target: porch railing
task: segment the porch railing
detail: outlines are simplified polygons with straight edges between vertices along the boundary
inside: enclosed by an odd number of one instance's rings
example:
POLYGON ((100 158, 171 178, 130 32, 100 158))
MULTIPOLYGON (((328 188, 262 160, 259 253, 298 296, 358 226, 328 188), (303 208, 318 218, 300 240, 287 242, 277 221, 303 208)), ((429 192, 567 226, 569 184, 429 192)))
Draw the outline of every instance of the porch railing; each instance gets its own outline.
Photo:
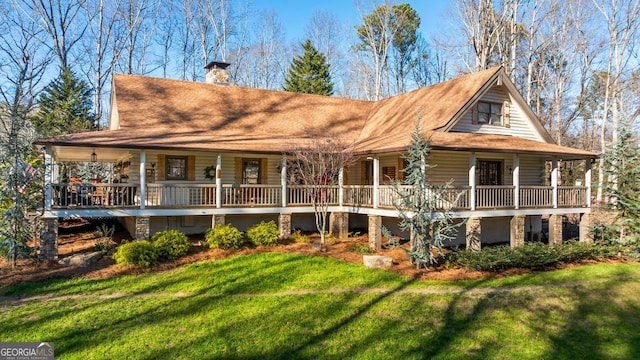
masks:
POLYGON ((51 190, 54 206, 60 208, 67 208, 76 207, 80 208, 111 207, 134 207, 139 206, 139 200, 137 197, 139 193, 139 185, 117 184, 96 184, 66 183, 64 184, 53 184, 51 190))
POLYGON ((244 184, 240 185, 223 185, 222 190, 222 206, 281 206, 282 202, 281 197, 282 196, 281 191, 282 187, 278 185, 251 185, 244 184))
POLYGON ((216 206, 216 189, 215 184, 147 184, 145 207, 179 207, 192 206, 196 207, 201 206, 216 206))
POLYGON ((514 193, 515 187, 511 186, 476 186, 476 208, 480 209, 495 208, 507 208, 514 207, 514 193))
MULTIPOLYGON (((278 185, 234 185, 226 184, 221 187, 221 204, 216 204, 217 190, 215 184, 147 184, 144 206, 149 208, 194 207, 239 207, 248 206, 279 207, 283 206, 282 187, 278 185)), ((128 208, 141 206, 139 184, 87 184, 69 183, 67 184, 52 184, 52 208, 128 208)), ((340 187, 336 185, 324 186, 313 189, 300 185, 288 185, 286 192, 285 206, 311 206, 314 200, 326 200, 329 205, 336 206, 340 204, 340 187)), ((475 192, 476 209, 504 209, 515 208, 515 186, 477 186, 475 192)), ((519 187, 519 208, 553 208, 554 188, 547 186, 527 186, 519 187)), ((465 210, 470 209, 471 195, 470 187, 441 188, 436 200, 435 208, 465 210)), ((374 189, 373 185, 345 185, 342 189, 342 204, 346 206, 365 207, 374 207, 374 189)), ((558 186, 557 207, 587 207, 588 187, 572 186, 558 186)), ((399 198, 394 188, 387 185, 378 186, 378 207, 392 209, 399 198)), ((402 186, 401 190, 410 191, 410 186, 402 186)))
POLYGON ((553 206, 553 187, 549 186, 520 186, 520 202, 519 206, 522 208, 547 208, 553 206))
POLYGON ((293 206, 306 206, 313 205, 315 199, 315 203, 321 203, 334 206, 339 204, 339 194, 340 188, 336 185, 325 185, 316 187, 312 187, 303 185, 287 185, 287 204, 293 206))
POLYGON ((583 186, 558 186, 558 207, 580 207, 587 206, 587 192, 588 188, 583 186))

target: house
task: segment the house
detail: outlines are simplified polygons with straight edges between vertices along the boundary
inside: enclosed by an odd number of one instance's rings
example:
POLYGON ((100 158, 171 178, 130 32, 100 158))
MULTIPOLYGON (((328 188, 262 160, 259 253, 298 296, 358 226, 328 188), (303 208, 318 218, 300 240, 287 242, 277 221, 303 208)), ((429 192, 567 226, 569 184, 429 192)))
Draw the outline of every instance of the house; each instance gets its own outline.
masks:
POLYGON ((333 229, 343 236, 351 228, 368 228, 373 247, 380 245, 380 224, 397 230, 397 217, 388 180, 402 178, 402 156, 410 142, 416 119, 431 142, 432 154, 428 161, 436 166, 429 175, 435 185, 452 180, 452 187, 463 194, 456 204, 455 218, 467 220, 455 243, 474 247, 495 242, 509 242, 514 246, 543 237, 543 218, 549 221, 548 242, 562 242, 562 218, 568 214, 580 219, 580 239, 585 240, 589 222, 591 185, 591 164, 596 155, 590 152, 556 145, 516 89, 502 68, 497 67, 378 101, 367 101, 239 87, 217 82, 225 78, 225 63, 211 63, 207 67, 211 72, 204 83, 130 75, 113 75, 109 129, 105 131, 81 133, 41 139, 39 143, 45 147, 47 169, 45 199, 45 239, 55 239, 57 219, 64 217, 118 217, 135 238, 146 238, 151 233, 170 227, 189 233, 202 232, 218 223, 230 223, 242 229, 262 220, 276 219, 284 237, 294 228, 311 229, 313 208, 301 195, 303 188, 286 183, 286 164, 283 153, 299 142, 308 140, 308 132, 337 133, 353 141, 359 158, 357 164, 345 170, 340 183, 331 189, 334 199, 330 209, 333 229), (112 163, 114 176, 101 182, 61 183, 56 164, 64 161, 91 161, 112 163), (560 166, 570 161, 578 163, 584 177, 572 184, 561 183, 560 166))

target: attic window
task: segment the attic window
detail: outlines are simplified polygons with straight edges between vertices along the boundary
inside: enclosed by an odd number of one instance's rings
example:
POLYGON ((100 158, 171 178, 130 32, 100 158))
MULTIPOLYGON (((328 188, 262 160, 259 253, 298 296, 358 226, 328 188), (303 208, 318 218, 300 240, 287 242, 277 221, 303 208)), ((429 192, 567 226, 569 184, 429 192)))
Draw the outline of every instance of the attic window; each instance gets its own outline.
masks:
POLYGON ((498 103, 482 102, 482 101, 477 103, 477 123, 480 124, 498 125, 502 125, 502 104, 498 103))

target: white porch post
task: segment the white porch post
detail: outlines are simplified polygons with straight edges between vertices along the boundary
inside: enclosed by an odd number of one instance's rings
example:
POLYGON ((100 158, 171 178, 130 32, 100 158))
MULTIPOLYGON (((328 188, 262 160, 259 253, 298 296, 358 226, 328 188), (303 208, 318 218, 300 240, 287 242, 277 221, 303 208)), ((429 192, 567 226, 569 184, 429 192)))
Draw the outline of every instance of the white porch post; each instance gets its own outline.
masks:
POLYGON ((284 155, 282 159, 281 172, 281 194, 282 208, 287 207, 287 163, 286 158, 284 155))
POLYGON ((551 185, 553 188, 553 208, 557 208, 558 206, 558 161, 557 159, 553 159, 552 164, 551 181, 551 185))
POLYGON ((145 209, 146 195, 146 151, 141 149, 140 154, 140 169, 139 167, 140 175, 140 209, 145 209))
POLYGON ((470 186, 469 201, 470 211, 474 211, 476 207, 476 175, 475 177, 476 169, 476 153, 472 151, 470 158, 468 178, 469 186, 470 186))
POLYGON ((52 186, 53 178, 52 174, 53 170, 53 164, 52 151, 50 145, 45 148, 44 160, 45 170, 44 177, 45 185, 44 192, 44 196, 45 200, 44 205, 45 210, 51 210, 52 206, 52 186))
POLYGON ((592 183, 591 185, 592 178, 591 173, 592 175, 592 166, 591 159, 587 159, 586 161, 585 168, 585 175, 586 197, 586 203, 587 207, 591 208, 591 191, 592 183))
POLYGON ((377 156, 373 157, 373 208, 378 208, 379 204, 379 159, 377 156))
POLYGON ((221 154, 217 154, 216 167, 216 176, 215 180, 216 188, 216 208, 220 208, 222 204, 222 184, 221 171, 222 163, 221 154))
POLYGON ((338 198, 339 206, 343 206, 344 200, 344 192, 343 194, 344 186, 344 168, 341 168, 338 175, 338 183, 339 187, 338 198))
POLYGON ((520 199, 520 158, 519 154, 515 154, 514 157, 513 180, 514 190, 514 205, 515 209, 519 209, 520 199))

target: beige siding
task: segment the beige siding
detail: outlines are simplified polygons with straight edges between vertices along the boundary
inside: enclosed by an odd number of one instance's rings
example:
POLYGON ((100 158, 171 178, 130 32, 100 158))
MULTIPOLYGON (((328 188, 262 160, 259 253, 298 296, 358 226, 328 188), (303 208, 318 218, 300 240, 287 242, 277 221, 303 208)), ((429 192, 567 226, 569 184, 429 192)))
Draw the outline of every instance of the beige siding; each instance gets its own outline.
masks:
POLYGON ((528 119, 523 109, 501 87, 495 87, 487 92, 480 100, 497 103, 504 103, 504 101, 509 101, 511 105, 510 110, 510 127, 484 124, 473 124, 472 119, 473 115, 471 110, 464 114, 459 121, 455 124, 451 130, 453 132, 466 132, 488 134, 509 135, 539 141, 545 141, 530 121, 538 121, 535 119, 528 119))

